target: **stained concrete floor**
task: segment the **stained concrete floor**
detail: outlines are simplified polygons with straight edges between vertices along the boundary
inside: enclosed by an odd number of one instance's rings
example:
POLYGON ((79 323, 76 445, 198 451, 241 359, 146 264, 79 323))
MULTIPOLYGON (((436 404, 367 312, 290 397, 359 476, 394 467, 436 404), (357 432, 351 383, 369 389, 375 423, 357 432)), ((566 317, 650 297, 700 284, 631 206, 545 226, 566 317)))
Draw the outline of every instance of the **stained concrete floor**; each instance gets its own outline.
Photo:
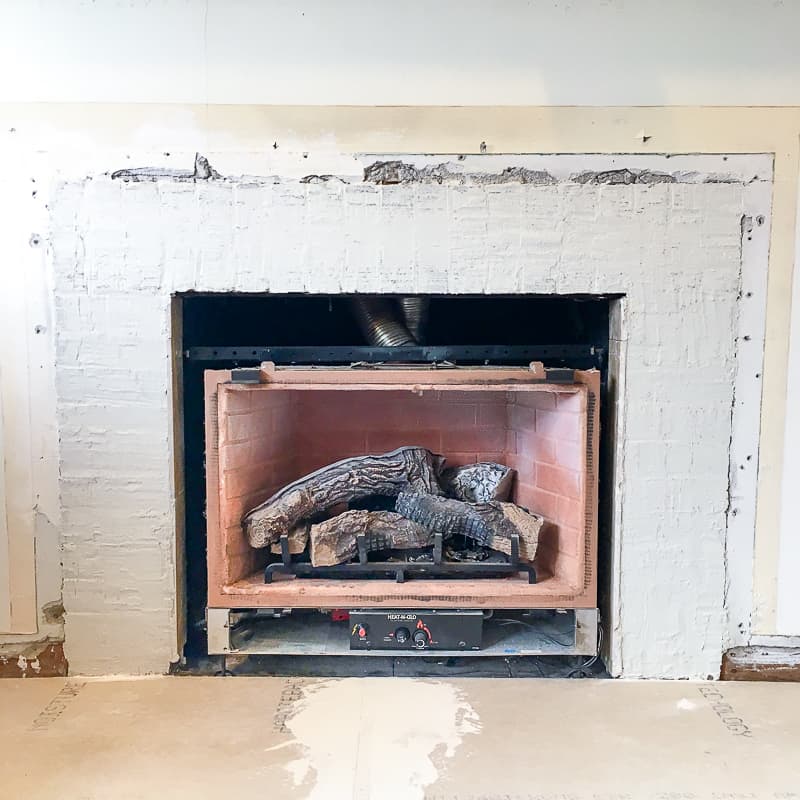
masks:
POLYGON ((800 800, 800 684, 775 684, 478 679, 360 678, 341 679, 244 677, 223 678, 165 677, 148 679, 37 679, 0 681, 0 798, 105 800, 256 797, 260 798, 455 800, 800 800))

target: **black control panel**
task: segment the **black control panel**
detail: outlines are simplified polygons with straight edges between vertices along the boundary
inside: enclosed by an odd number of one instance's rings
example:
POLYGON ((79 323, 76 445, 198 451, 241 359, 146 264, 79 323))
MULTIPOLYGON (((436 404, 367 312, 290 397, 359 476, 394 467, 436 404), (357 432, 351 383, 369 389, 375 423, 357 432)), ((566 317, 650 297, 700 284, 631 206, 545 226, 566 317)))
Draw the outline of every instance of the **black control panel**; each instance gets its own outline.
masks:
POLYGON ((479 610, 424 610, 420 611, 398 610, 352 610, 350 614, 350 650, 378 649, 383 650, 480 650, 482 645, 483 612, 479 610))

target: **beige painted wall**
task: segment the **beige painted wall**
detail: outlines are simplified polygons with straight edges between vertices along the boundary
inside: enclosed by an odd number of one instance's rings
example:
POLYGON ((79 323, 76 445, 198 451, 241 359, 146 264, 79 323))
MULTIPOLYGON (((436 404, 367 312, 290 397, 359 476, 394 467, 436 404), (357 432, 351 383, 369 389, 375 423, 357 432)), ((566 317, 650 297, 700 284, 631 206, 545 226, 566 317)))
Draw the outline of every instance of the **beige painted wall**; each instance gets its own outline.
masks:
MULTIPOLYGON (((224 152, 242 163, 242 171, 270 174, 275 163, 296 157, 298 168, 312 173, 315 154, 362 152, 407 152, 476 153, 484 141, 489 152, 775 153, 775 166, 763 397, 758 506, 753 563, 753 632, 767 634, 776 632, 778 553, 788 343, 798 181, 800 109, 710 108, 537 108, 501 107, 450 108, 422 107, 373 108, 210 106, 7 105, 0 108, 0 134, 4 152, 45 187, 57 177, 74 177, 125 166, 159 163, 175 165, 175 158, 188 159, 191 151, 224 152)), ((37 552, 39 570, 59 564, 57 545, 51 540, 37 552)), ((45 413, 32 420, 34 441, 41 427, 54 424, 45 413)), ((37 490, 53 491, 51 474, 39 474, 37 490)), ((25 291, 40 296, 46 288, 45 275, 25 291)), ((11 229, 5 235, 18 238, 24 232, 11 229)))
POLYGON ((3 0, 4 47, 0 49, 0 101, 334 105, 526 105, 553 106, 800 105, 800 61, 795 54, 800 5, 792 0, 532 0, 405 0, 303 0, 157 0, 96 0, 3 0))

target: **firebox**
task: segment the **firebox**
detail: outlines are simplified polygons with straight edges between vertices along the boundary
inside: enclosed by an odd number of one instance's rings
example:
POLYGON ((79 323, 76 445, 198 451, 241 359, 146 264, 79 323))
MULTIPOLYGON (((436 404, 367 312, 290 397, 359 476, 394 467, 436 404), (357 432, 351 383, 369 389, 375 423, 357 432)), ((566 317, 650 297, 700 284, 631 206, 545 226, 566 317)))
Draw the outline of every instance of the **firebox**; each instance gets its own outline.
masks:
MULTIPOLYGON (((593 299, 533 299, 473 298, 425 299, 432 307, 428 331, 378 330, 395 341, 376 341, 369 318, 347 329, 354 317, 351 300, 336 298, 290 298, 288 308, 324 311, 309 318, 313 333, 290 331, 298 321, 271 297, 274 345, 229 345, 233 335, 220 336, 220 321, 235 319, 224 314, 213 318, 216 334, 185 313, 185 332, 202 330, 223 344, 187 339, 187 389, 196 392, 199 369, 203 378, 208 654, 334 654, 350 652, 348 619, 381 612, 389 619, 410 614, 425 620, 449 613, 455 633, 442 641, 473 641, 472 633, 460 637, 458 619, 485 627, 482 647, 453 647, 463 655, 595 654, 597 641, 600 420, 605 345, 602 335, 606 309, 593 299), (486 560, 461 568, 440 533, 432 534, 421 552, 368 554, 363 535, 335 568, 315 568, 306 531, 324 527, 323 518, 345 519, 341 503, 306 524, 304 541, 297 543, 288 523, 280 539, 255 547, 245 521, 254 509, 340 463, 349 469, 361 459, 387 458, 406 449, 430 454, 439 472, 486 464, 509 471, 511 479, 500 504, 538 521, 533 549, 515 533, 504 548, 495 543, 474 557, 486 560), (467 325, 483 343, 460 345, 457 329, 467 325), (541 341, 548 326, 552 338, 541 341)), ((384 646, 403 656, 420 650, 391 642, 384 646)), ((375 655, 374 644, 354 651, 375 655)), ((193 460, 187 432, 187 465, 193 460)), ((186 309, 206 299, 189 298, 186 309)), ((402 305, 402 298, 375 301, 402 305)))
POLYGON ((555 370, 552 376, 538 364, 527 368, 450 367, 279 369, 270 363, 258 370, 206 372, 206 391, 209 608, 362 608, 366 607, 577 608, 596 608, 598 371, 555 370), (414 580, 408 583, 281 577, 265 582, 265 570, 272 548, 254 548, 245 535, 241 521, 248 511, 300 477, 346 458, 389 451, 406 446, 425 448, 442 457, 449 467, 489 461, 514 469, 511 501, 544 517, 534 562, 536 582, 515 575, 503 578, 414 580))

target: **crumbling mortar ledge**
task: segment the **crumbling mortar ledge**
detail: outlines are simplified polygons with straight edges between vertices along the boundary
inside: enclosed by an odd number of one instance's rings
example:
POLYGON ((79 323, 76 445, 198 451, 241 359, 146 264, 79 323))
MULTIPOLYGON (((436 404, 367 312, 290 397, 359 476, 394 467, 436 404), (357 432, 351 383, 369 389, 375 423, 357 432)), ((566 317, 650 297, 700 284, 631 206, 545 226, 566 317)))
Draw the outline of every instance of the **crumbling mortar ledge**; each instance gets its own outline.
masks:
POLYGON ((167 179, 182 182, 189 182, 201 180, 218 180, 223 178, 210 164, 207 158, 198 152, 195 157, 195 162, 193 170, 149 167, 122 169, 111 173, 111 178, 132 182, 151 182, 163 179, 167 179))
POLYGON ((599 171, 585 171, 571 176, 571 181, 580 184, 603 185, 618 185, 641 184, 649 185, 663 183, 675 183, 679 182, 675 175, 647 170, 635 170, 625 168, 615 170, 599 171))
MULTIPOLYGON (((363 182, 376 185, 430 184, 460 186, 482 186, 511 184, 548 186, 564 183, 617 186, 624 185, 648 185, 681 183, 748 184, 760 179, 757 175, 747 179, 731 174, 678 171, 670 173, 645 169, 625 168, 610 170, 588 170, 560 179, 545 170, 538 170, 517 166, 509 166, 494 172, 465 172, 454 170, 448 162, 418 167, 400 160, 374 161, 364 168, 363 182)), ((211 166, 207 158, 197 152, 193 170, 153 167, 127 168, 111 172, 111 178, 129 182, 152 182, 163 180, 180 182, 217 181, 249 185, 282 182, 279 176, 256 176, 250 175, 224 176, 211 166)), ((300 184, 350 183, 345 178, 331 174, 310 174, 299 179, 300 184)))
POLYGON ((450 185, 491 185, 509 183, 544 185, 552 185, 558 182, 556 178, 546 171, 529 169, 522 167, 507 167, 499 172, 491 173, 463 172, 453 171, 447 163, 443 163, 419 168, 398 160, 391 161, 377 161, 364 168, 364 182, 384 185, 418 183, 430 183, 450 185))
POLYGON ((746 180, 737 175, 716 173, 703 174, 693 171, 677 171, 671 173, 646 169, 624 168, 609 170, 588 170, 570 175, 567 179, 560 179, 545 170, 534 170, 522 167, 508 167, 498 172, 466 172, 454 171, 447 162, 420 167, 398 160, 376 161, 364 168, 364 182, 385 185, 420 183, 447 185, 494 185, 511 183, 541 185, 553 185, 559 183, 573 183, 595 185, 648 185, 682 183, 692 184, 707 183, 749 183, 758 179, 758 175, 746 180))

